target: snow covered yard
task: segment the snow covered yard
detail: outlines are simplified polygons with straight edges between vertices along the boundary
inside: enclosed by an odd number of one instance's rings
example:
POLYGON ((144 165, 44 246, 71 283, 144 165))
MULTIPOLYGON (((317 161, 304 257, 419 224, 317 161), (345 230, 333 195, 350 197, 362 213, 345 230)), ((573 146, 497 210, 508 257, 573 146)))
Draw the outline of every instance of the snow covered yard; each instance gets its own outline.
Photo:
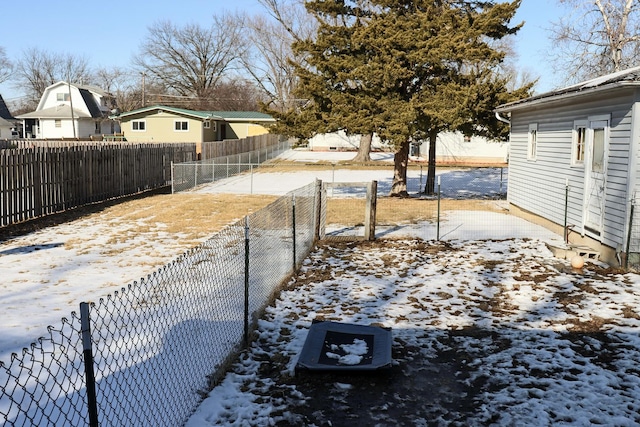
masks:
POLYGON ((554 258, 541 239, 518 238, 499 240, 456 240, 440 242, 406 238, 363 243, 325 243, 315 250, 260 321, 255 341, 190 419, 188 426, 239 425, 379 425, 497 425, 501 426, 596 425, 632 426, 640 424, 640 312, 640 276, 613 271, 600 264, 588 263, 582 274, 573 271, 567 261, 554 258), (294 367, 313 319, 362 324, 374 324, 392 328, 394 365, 390 372, 366 375, 324 374, 294 374, 294 367))

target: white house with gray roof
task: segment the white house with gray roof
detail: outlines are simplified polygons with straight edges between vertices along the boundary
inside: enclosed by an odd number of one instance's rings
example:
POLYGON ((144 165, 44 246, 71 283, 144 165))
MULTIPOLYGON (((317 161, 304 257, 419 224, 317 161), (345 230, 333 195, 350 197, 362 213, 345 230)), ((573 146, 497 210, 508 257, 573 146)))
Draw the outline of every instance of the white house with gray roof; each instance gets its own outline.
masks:
POLYGON ((639 195, 640 177, 640 66, 500 106, 495 112, 510 121, 510 140, 508 200, 513 209, 530 214, 556 228, 563 234, 567 229, 569 243, 587 244, 600 253, 602 259, 615 265, 629 253, 629 262, 640 261, 640 208, 632 218, 632 207, 639 195))
POLYGON ((112 134, 119 131, 117 122, 109 118, 110 111, 116 107, 114 98, 108 93, 97 87, 72 84, 61 81, 46 88, 35 111, 16 116, 16 118, 22 120, 25 136, 29 138, 46 139, 88 139, 95 135, 112 134))

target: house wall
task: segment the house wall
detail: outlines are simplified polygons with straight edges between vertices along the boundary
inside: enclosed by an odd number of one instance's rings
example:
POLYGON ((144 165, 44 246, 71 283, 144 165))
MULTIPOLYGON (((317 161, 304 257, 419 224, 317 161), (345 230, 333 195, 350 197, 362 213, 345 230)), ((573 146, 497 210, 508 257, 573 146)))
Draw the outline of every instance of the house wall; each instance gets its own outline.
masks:
POLYGON ((154 112, 148 115, 131 116, 121 121, 121 130, 127 141, 140 142, 192 142, 201 143, 203 135, 203 126, 201 120, 181 116, 164 111, 160 113, 154 112), (144 120, 146 123, 146 131, 132 131, 132 122, 137 120, 144 120), (175 120, 188 121, 188 131, 175 131, 175 120))
POLYGON ((12 134, 11 127, 9 126, 0 126, 0 139, 10 139, 12 138, 12 134))
MULTIPOLYGON (((440 164, 488 164, 507 163, 509 144, 505 142, 492 141, 481 137, 472 137, 469 141, 465 141, 464 137, 461 133, 448 132, 438 135, 436 147, 436 161, 440 164)), ((338 151, 357 150, 360 143, 360 135, 347 136, 343 131, 317 135, 309 139, 309 149, 313 151, 338 151)), ((411 154, 427 159, 429 147, 428 141, 424 141, 419 146, 419 151, 411 154)), ((383 149, 387 147, 375 134, 372 140, 372 149, 383 149)))
MULTIPOLYGON (((358 150, 360 142, 360 135, 355 135, 347 136, 344 131, 332 132, 334 133, 319 134, 309 139, 308 147, 312 151, 343 151, 358 150)), ((380 149, 383 145, 376 134, 372 139, 372 148, 376 149, 380 149)))
POLYGON ((208 129, 203 127, 203 134, 202 141, 205 142, 216 141, 220 139, 218 135, 219 135, 220 129, 220 122, 217 122, 212 120, 211 123, 211 127, 208 129))
POLYGON ((119 123, 112 120, 103 120, 104 121, 101 121, 100 129, 101 127, 100 133, 103 134, 109 134, 120 133, 121 131, 120 125, 119 123))
POLYGON ((515 206, 558 224, 564 224, 566 182, 569 184, 568 195, 567 223, 575 226, 574 231, 580 233, 586 232, 582 229, 585 180, 585 166, 571 166, 572 132, 575 120, 587 120, 591 115, 610 115, 609 154, 607 161, 606 194, 602 235, 598 239, 604 244, 613 248, 621 247, 624 242, 627 213, 627 181, 629 174, 629 152, 631 145, 631 110, 637 93, 628 90, 571 99, 546 107, 539 106, 513 111, 511 115, 511 133, 509 159, 509 180, 508 201, 515 206), (529 124, 537 123, 537 160, 527 160, 529 124))
MULTIPOLYGON (((61 119, 61 127, 55 127, 55 119, 40 119, 40 133, 36 136, 37 138, 56 139, 72 138, 74 134, 74 128, 70 119, 61 119)), ((75 120, 75 136, 78 138, 87 138, 96 133, 94 121, 90 119, 91 120, 75 120)))
POLYGON ((227 124, 226 139, 241 139, 246 138, 250 136, 255 136, 269 133, 268 132, 268 129, 261 125, 249 123, 237 123, 229 122, 227 124))
MULTIPOLYGON (((437 136, 436 149, 436 162, 439 164, 493 164, 506 163, 508 159, 509 142, 494 141, 483 137, 473 136, 468 140, 465 140, 464 135, 459 132, 443 132, 437 136)), ((426 141, 420 145, 420 157, 428 158, 429 143, 426 141)))
POLYGON ((90 113, 80 93, 77 88, 72 86, 70 92, 67 84, 63 84, 49 88, 43 96, 38 107, 38 110, 54 107, 63 104, 70 105, 72 104, 75 110, 81 111, 90 115, 90 113), (71 93, 70 101, 57 101, 57 94, 59 93, 67 94, 71 93))

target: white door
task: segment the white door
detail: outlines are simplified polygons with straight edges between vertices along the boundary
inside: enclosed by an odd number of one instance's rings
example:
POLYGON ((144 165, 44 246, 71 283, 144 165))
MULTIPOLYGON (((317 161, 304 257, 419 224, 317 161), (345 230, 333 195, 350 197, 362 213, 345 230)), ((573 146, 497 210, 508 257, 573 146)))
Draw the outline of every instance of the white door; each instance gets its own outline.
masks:
POLYGON ((586 234, 599 239, 602 233, 605 202, 606 178, 606 164, 608 145, 608 131, 609 125, 608 120, 599 120, 595 121, 590 121, 587 133, 585 160, 585 175, 583 217, 583 228, 586 234))

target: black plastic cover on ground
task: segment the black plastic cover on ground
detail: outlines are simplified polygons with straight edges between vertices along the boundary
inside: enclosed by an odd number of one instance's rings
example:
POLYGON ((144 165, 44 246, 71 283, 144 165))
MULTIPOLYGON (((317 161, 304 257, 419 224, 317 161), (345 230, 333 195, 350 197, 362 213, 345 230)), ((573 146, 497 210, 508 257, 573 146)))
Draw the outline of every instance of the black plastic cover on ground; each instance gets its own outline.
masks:
POLYGON ((365 371, 387 369, 391 367, 392 359, 391 353, 392 343, 392 333, 390 329, 376 326, 369 326, 326 321, 312 323, 296 367, 296 371, 365 371))

